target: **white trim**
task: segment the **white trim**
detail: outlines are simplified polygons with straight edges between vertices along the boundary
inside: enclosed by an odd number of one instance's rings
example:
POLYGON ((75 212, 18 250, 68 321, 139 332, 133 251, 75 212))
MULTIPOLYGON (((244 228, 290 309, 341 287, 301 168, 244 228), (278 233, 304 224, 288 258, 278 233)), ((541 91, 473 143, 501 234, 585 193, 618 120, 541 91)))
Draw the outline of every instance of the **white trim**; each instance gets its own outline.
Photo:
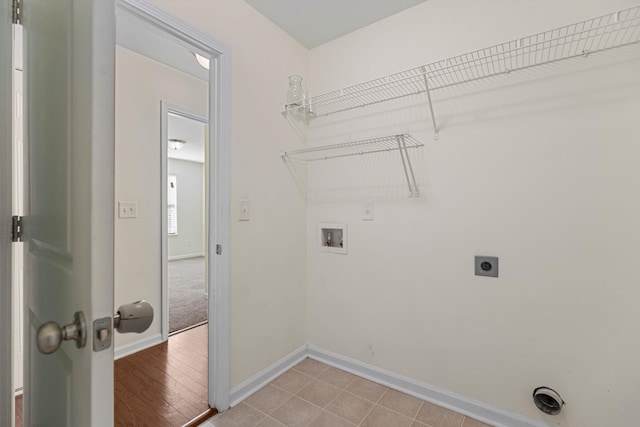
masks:
POLYGON ((231 136, 231 51, 229 47, 202 31, 182 21, 146 0, 117 0, 118 13, 128 12, 151 24, 190 45, 197 46, 203 54, 210 55, 209 88, 209 146, 210 174, 209 188, 213 195, 210 201, 208 247, 214 248, 219 243, 222 247, 222 254, 209 256, 209 271, 214 271, 215 279, 209 282, 209 294, 216 297, 209 299, 210 323, 214 324, 216 328, 209 328, 209 382, 208 405, 222 411, 228 409, 230 394, 230 338, 229 334, 230 314, 230 170, 231 136))
POLYGON ((209 188, 215 190, 209 203, 214 207, 209 210, 209 247, 214 248, 218 244, 222 246, 221 254, 215 256, 215 250, 210 253, 208 269, 215 272, 215 289, 209 291, 209 311, 212 315, 216 334, 212 333, 213 328, 209 328, 209 354, 214 356, 209 358, 209 405, 223 411, 229 408, 230 394, 230 243, 231 133, 231 86, 231 50, 223 46, 218 57, 211 57, 210 76, 209 114, 216 119, 210 122, 209 143, 209 172, 209 188))
POLYGON ((120 346, 114 349, 114 361, 119 359, 130 355, 149 348, 162 343, 162 335, 158 333, 126 345, 120 346))
POLYGON ((461 395, 426 384, 411 379, 361 362, 356 360, 309 345, 308 350, 308 357, 338 368, 388 387, 468 416, 496 427, 548 427, 545 423, 527 418, 520 415, 499 409, 461 395))
POLYGON ((235 387, 231 391, 231 406, 233 407, 269 383, 274 379, 288 370, 303 360, 308 356, 308 349, 306 344, 273 364, 267 368, 235 387))
POLYGON ((9 1, 4 1, 0 6, 0 83, 0 149, 0 301, 0 425, 5 426, 14 425, 14 415, 13 354, 14 348, 12 331, 13 320, 13 295, 11 269, 12 265, 11 258, 12 248, 8 233, 11 228, 12 204, 12 116, 12 71, 13 43, 11 17, 11 5, 9 1))
MULTIPOLYGON (((168 252, 168 238, 179 234, 168 235, 168 215, 167 211, 168 199, 168 184, 167 180, 168 174, 168 114, 173 114, 206 124, 208 125, 208 119, 181 107, 169 103, 165 101, 161 101, 161 204, 160 208, 161 222, 161 227, 160 231, 161 239, 161 328, 162 340, 167 341, 169 337, 169 305, 168 298, 169 290, 167 261, 202 256, 206 256, 206 252, 201 254, 189 254, 173 257, 169 257, 168 252)), ((207 270, 208 275, 206 284, 210 287, 215 287, 215 279, 209 272, 212 270, 207 270)), ((208 253, 212 253, 211 246, 205 249, 208 253)), ((205 191, 211 191, 206 184, 205 191)), ((206 209, 211 210, 212 206, 207 206, 206 209)), ((211 290, 207 288, 207 295, 211 290)), ((206 160, 204 163, 206 168, 206 160)))
POLYGON ((167 234, 168 228, 168 184, 167 180, 168 172, 168 157, 166 154, 168 150, 168 118, 169 106, 165 101, 161 101, 161 146, 160 150, 161 156, 161 171, 160 175, 161 185, 160 209, 161 221, 160 233, 161 239, 161 306, 160 310, 161 314, 161 336, 163 342, 168 340, 169 324, 168 293, 168 238, 167 234))
POLYGON ((191 258, 204 257, 205 255, 205 253, 195 253, 191 254, 188 254, 173 256, 168 257, 168 261, 178 260, 191 258))

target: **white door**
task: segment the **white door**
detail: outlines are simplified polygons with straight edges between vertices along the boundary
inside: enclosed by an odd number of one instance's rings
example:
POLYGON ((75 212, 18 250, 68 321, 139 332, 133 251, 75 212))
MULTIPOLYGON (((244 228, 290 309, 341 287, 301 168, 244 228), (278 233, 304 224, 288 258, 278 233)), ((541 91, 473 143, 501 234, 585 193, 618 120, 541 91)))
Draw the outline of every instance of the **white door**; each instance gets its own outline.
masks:
POLYGON ((12 68, 12 50, 11 5, 9 1, 1 0, 0 5, 0 326, 0 382, 0 426, 8 426, 12 425, 14 391, 12 381, 12 305, 11 266, 11 244, 10 234, 12 210, 11 175, 12 158, 11 154, 12 132, 12 88, 11 84, 12 68))
POLYGON ((26 186, 24 230, 27 296, 26 319, 25 426, 113 426, 113 347, 102 351, 94 351, 93 321, 113 316, 114 59, 115 33, 114 0, 24 0, 25 77, 27 140, 26 186), (75 313, 81 311, 86 316, 87 340, 84 348, 77 348, 75 341, 65 341, 59 350, 49 355, 41 354, 36 348, 36 332, 43 323, 53 321, 62 326, 71 322, 75 313))

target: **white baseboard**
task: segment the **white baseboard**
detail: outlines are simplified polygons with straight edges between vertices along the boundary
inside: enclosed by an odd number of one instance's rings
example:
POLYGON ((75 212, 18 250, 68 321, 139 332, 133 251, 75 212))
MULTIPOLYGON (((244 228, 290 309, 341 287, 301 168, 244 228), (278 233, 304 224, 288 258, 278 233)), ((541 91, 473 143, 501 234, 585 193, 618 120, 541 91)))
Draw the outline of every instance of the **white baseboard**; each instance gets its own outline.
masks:
POLYGON ((230 399, 230 406, 233 407, 266 385, 278 376, 290 369, 308 356, 308 350, 306 344, 273 364, 267 368, 235 387, 231 390, 230 399))
POLYGON ((114 361, 124 357, 146 349, 156 345, 162 343, 162 335, 158 333, 129 344, 128 344, 115 348, 114 353, 114 361))
POLYGON ((204 257, 205 255, 205 253, 194 253, 192 254, 186 254, 173 256, 169 256, 168 259, 170 261, 184 259, 200 257, 204 257))
POLYGON ((388 371, 309 345, 308 350, 308 357, 352 373, 375 382, 424 400, 452 410, 496 427, 546 427, 547 424, 496 408, 490 406, 478 401, 410 379, 388 371))

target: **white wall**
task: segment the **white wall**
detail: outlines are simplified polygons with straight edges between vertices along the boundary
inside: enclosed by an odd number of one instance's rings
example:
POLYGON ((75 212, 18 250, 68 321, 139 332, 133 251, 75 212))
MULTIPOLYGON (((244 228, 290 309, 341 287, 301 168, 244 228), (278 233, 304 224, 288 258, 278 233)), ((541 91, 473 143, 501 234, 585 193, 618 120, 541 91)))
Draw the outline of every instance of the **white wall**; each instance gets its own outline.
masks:
POLYGON ((118 46, 116 50, 116 162, 115 187, 116 207, 118 201, 136 201, 138 209, 138 219, 119 219, 115 213, 115 307, 142 299, 149 301, 155 310, 156 316, 150 328, 142 334, 115 334, 115 350, 151 337, 160 335, 161 328, 161 237, 161 187, 160 160, 161 100, 203 116, 207 116, 208 84, 122 47, 118 46))
POLYGON ((204 165, 200 163, 169 158, 168 163, 168 174, 176 175, 178 235, 168 235, 168 255, 169 259, 182 257, 204 255, 205 251, 204 202, 204 165))
MULTIPOLYGON (((640 143, 640 62, 636 61, 553 77, 556 67, 528 71, 497 89, 486 82, 436 95, 434 107, 442 128, 439 141, 434 141, 427 107, 380 106, 364 112, 317 120, 310 130, 311 144, 325 144, 409 130, 427 146, 412 157, 417 165, 421 198, 407 198, 399 159, 384 155, 335 161, 309 168, 308 245, 308 323, 310 344, 512 412, 560 426, 634 426, 640 418, 640 364, 640 341, 635 338, 640 320, 637 256, 640 251, 640 143), (323 254, 317 250, 317 225, 321 222, 347 222, 349 229, 348 255, 323 254), (556 388, 567 402, 562 415, 545 419, 531 402, 532 389, 540 384, 556 388), (500 278, 494 279, 473 276, 473 255, 500 256, 500 278), (374 222, 361 221, 361 201, 374 201, 374 222)), ((634 1, 558 1, 516 2, 504 0, 432 0, 310 51, 309 79, 313 93, 331 90, 634 5, 634 1)))
POLYGON ((189 0, 178 2, 170 0, 154 0, 155 4, 217 38, 232 48, 232 134, 231 201, 231 385, 235 386, 306 343, 306 257, 305 253, 306 203, 279 156, 279 150, 302 146, 279 112, 279 104, 284 101, 288 74, 307 74, 307 50, 244 2, 236 0, 189 0), (251 221, 238 222, 238 201, 245 198, 250 201, 251 221))
POLYGON ((556 388, 569 403, 553 423, 563 426, 631 425, 638 418, 639 346, 634 338, 639 318, 633 302, 639 297, 634 256, 638 251, 640 205, 630 196, 638 191, 639 84, 637 62, 548 78, 546 72, 525 73, 524 83, 498 89, 482 84, 437 96, 435 106, 442 128, 440 141, 433 142, 426 108, 395 109, 386 115, 383 107, 356 121, 326 120, 312 126, 311 135, 314 145, 389 132, 410 131, 427 145, 413 156, 423 196, 417 200, 404 197, 398 162, 386 155, 356 162, 341 161, 309 171, 308 214, 294 180, 277 156, 279 150, 301 147, 278 112, 289 74, 301 74, 316 94, 633 5, 630 1, 511 2, 506 0, 433 0, 311 51, 308 60, 306 50, 241 1, 155 0, 156 4, 227 43, 233 49, 233 91, 231 336, 232 386, 237 385, 306 342, 415 379, 537 420, 542 418, 531 402, 531 390, 540 384, 556 388), (318 222, 346 222, 349 226, 349 255, 317 253, 316 230, 318 222), (501 278, 475 278, 472 273, 473 255, 499 255, 501 278), (251 201, 251 222, 237 222, 237 201, 243 197, 251 201), (360 202, 374 200, 374 222, 361 222, 360 202))

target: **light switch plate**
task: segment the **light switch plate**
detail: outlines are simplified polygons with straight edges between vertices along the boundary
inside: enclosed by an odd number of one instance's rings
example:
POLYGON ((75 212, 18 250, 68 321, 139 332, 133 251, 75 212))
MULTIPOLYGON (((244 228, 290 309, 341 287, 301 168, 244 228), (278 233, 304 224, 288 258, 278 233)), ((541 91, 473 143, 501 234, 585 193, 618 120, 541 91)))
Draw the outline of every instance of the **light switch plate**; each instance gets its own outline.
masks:
POLYGON ((137 202, 130 202, 120 201, 118 204, 118 214, 119 218, 137 218, 137 202))
POLYGON ((373 221, 374 219, 374 215, 373 202, 362 203, 362 220, 365 221, 373 221))
POLYGON ((241 221, 249 221, 250 219, 250 205, 248 200, 240 200, 239 207, 239 216, 238 220, 241 221))

